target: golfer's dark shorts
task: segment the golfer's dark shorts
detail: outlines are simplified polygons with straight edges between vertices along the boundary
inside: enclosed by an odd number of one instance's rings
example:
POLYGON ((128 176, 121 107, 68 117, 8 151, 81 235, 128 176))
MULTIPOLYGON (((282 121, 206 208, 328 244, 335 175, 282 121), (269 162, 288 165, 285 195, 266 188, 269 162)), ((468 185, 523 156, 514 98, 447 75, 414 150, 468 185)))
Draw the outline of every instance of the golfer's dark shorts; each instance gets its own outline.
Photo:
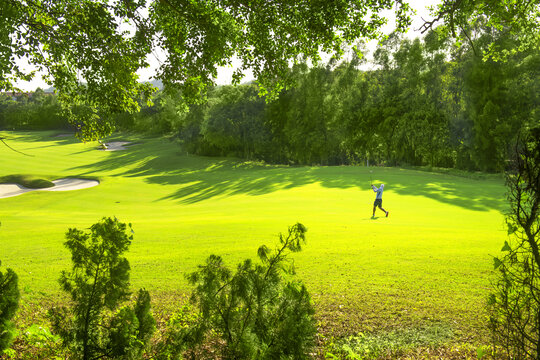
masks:
POLYGON ((374 206, 375 207, 380 206, 378 207, 382 207, 382 199, 375 199, 374 206))

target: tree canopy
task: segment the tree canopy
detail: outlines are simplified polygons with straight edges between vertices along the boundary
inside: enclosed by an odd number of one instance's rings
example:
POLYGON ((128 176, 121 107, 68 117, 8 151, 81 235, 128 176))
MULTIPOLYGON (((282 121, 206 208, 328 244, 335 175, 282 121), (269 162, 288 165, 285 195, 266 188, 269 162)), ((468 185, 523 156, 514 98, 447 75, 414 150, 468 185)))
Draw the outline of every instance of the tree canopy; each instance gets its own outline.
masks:
POLYGON ((523 1, 519 0, 444 0, 432 10, 434 18, 424 23, 421 30, 425 32, 438 23, 442 23, 440 30, 456 38, 471 42, 471 28, 475 28, 479 22, 483 21, 484 17, 488 19, 487 26, 496 30, 506 32, 514 38, 516 46, 511 49, 505 48, 495 41, 484 52, 485 57, 500 60, 505 58, 509 55, 531 49, 537 49, 540 43, 540 27, 538 26, 540 18, 540 0, 534 0, 523 1))
POLYGON ((381 15, 382 10, 395 8, 398 29, 405 30, 409 24, 411 9, 407 3, 384 0, 360 1, 341 1, 283 0, 278 1, 212 0, 206 1, 172 0, 141 1, 131 0, 6 0, 0 6, 2 28, 0 32, 0 89, 13 89, 15 80, 29 78, 34 74, 25 72, 20 65, 22 58, 46 73, 46 80, 55 87, 65 102, 72 104, 82 103, 99 106, 102 111, 114 112, 138 109, 138 97, 147 97, 151 90, 150 85, 137 82, 136 70, 148 66, 147 56, 157 49, 165 52, 165 59, 155 76, 167 85, 180 87, 184 97, 193 100, 199 99, 216 76, 218 67, 231 64, 234 56, 240 60, 242 64, 234 76, 236 83, 241 79, 243 70, 250 68, 268 92, 281 89, 289 65, 303 58, 318 60, 320 50, 340 54, 343 43, 350 43, 359 38, 377 38, 381 36, 380 30, 387 20, 381 15))
MULTIPOLYGON (((138 81, 137 70, 148 66, 148 56, 158 50, 165 55, 155 77, 162 80, 166 87, 180 89, 183 97, 192 102, 203 99, 209 85, 214 83, 218 67, 232 64, 234 58, 239 59, 241 65, 232 77, 235 84, 240 81, 244 70, 251 69, 258 80, 263 94, 276 95, 288 82, 289 67, 307 59, 318 63, 321 50, 339 56, 345 45, 353 45, 357 39, 380 39, 384 37, 381 29, 386 24, 385 9, 395 12, 397 31, 405 31, 411 23, 410 16, 413 11, 406 0, 275 0, 208 0, 204 1, 180 0, 4 0, 0 5, 0 90, 11 90, 18 79, 30 79, 34 73, 25 71, 21 63, 27 62, 45 73, 46 80, 55 87, 71 121, 78 126, 83 139, 90 140, 111 131, 111 126, 99 113, 134 112, 152 94, 152 85, 138 81)), ((482 14, 487 15, 491 25, 497 28, 506 28, 520 40, 515 50, 537 46, 540 32, 537 25, 540 1, 445 0, 433 10, 434 20, 426 22, 424 29, 432 28, 441 19, 448 34, 468 36, 466 26, 482 14)))

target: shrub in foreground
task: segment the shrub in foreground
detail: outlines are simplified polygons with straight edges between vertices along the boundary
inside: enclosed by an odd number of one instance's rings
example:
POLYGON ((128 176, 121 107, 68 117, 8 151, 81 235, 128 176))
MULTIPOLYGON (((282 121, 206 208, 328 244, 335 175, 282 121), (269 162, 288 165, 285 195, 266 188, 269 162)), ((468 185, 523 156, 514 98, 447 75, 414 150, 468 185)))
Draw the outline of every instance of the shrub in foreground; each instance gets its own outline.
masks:
POLYGON ((16 274, 13 270, 8 268, 5 273, 0 271, 0 356, 10 346, 13 336, 14 330, 14 326, 11 321, 15 314, 17 309, 20 295, 18 287, 18 278, 16 274))
POLYGON ((129 261, 121 255, 129 249, 133 236, 126 233, 126 224, 120 222, 115 218, 103 218, 101 221, 91 226, 89 233, 76 229, 68 229, 65 245, 71 252, 73 265, 71 271, 63 271, 59 280, 63 290, 70 295, 71 303, 68 307, 53 308, 50 313, 54 331, 62 338, 63 344, 76 358, 84 359, 111 358, 121 358, 132 359, 141 357, 155 329, 155 321, 150 311, 150 297, 147 291, 139 289, 135 305, 119 306, 129 298, 129 261))
POLYGON ((223 359, 306 359, 313 343, 315 333, 314 308, 304 284, 293 278, 294 272, 293 262, 287 257, 289 252, 299 252, 305 239, 306 228, 299 223, 289 228, 288 235, 279 234, 279 244, 274 251, 263 245, 258 250, 259 264, 255 264, 249 259, 238 265, 236 271, 232 271, 224 263, 221 257, 212 254, 199 269, 188 276, 189 282, 196 286, 190 299, 197 309, 196 313, 191 315, 183 313, 173 319, 168 339, 160 351, 162 359, 181 358, 182 351, 192 354, 194 358, 201 357, 202 345, 217 347, 223 359))

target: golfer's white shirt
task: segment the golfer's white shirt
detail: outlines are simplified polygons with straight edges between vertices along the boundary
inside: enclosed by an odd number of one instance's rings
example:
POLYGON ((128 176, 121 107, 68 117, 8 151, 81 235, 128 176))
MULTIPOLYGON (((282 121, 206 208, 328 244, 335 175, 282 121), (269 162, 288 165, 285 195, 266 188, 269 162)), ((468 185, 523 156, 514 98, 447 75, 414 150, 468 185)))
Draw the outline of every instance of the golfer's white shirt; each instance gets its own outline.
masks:
POLYGON ((373 187, 373 191, 377 193, 376 195, 376 199, 382 199, 383 187, 377 188, 374 186, 373 187))

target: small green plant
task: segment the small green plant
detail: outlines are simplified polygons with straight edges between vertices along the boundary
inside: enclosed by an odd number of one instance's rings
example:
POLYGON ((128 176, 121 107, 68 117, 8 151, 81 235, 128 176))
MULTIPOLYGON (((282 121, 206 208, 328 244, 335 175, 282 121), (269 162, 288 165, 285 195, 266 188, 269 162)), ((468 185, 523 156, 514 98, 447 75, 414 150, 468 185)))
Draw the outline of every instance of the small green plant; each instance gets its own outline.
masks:
POLYGON ((0 271, 0 355, 10 346, 14 332, 14 326, 11 320, 14 316, 18 307, 18 304, 20 295, 18 287, 18 278, 16 274, 13 270, 8 268, 5 273, 0 271))
POLYGON ((37 347, 41 347, 48 342, 56 342, 61 339, 56 335, 52 334, 48 327, 34 324, 27 328, 22 332, 22 336, 29 342, 34 343, 37 347))
POLYGON ((60 348, 61 339, 58 335, 54 335, 48 326, 42 323, 35 323, 23 329, 19 329, 16 337, 17 339, 18 349, 11 354, 7 353, 8 357, 6 358, 23 359, 62 359, 66 357, 64 353, 62 353, 60 348))
POLYGON ((71 306, 50 309, 54 332, 62 338, 64 347, 68 348, 76 358, 87 360, 101 358, 124 358, 129 359, 140 358, 155 328, 155 321, 150 311, 150 296, 146 290, 139 290, 135 305, 119 307, 129 296, 129 262, 123 255, 131 243, 133 236, 126 233, 126 224, 120 222, 115 218, 103 218, 101 221, 91 226, 89 233, 76 229, 68 229, 65 246, 71 251, 73 265, 71 271, 63 271, 60 278, 61 287, 71 296, 71 306))
MULTIPOLYGON (((166 329, 161 340, 155 346, 153 350, 153 359, 160 360, 179 360, 183 359, 183 354, 191 347, 198 343, 195 337, 197 335, 194 330, 199 318, 195 308, 191 306, 192 305, 188 303, 183 305, 180 309, 173 314, 167 322, 166 329)), ((195 355, 190 358, 197 358, 195 355)))
POLYGON ((478 347, 477 350, 477 358, 480 359, 484 358, 487 354, 486 350, 482 347, 478 347))
POLYGON ((452 338, 452 330, 447 326, 443 324, 437 324, 420 328, 399 329, 388 332, 374 333, 361 333, 356 336, 350 336, 341 340, 334 345, 335 350, 331 353, 342 354, 345 359, 361 360, 362 359, 375 359, 381 357, 395 356, 415 348, 424 347, 433 347, 438 346, 446 342, 452 338))
POLYGON ((288 252, 297 252, 301 250, 301 243, 305 241, 306 228, 299 223, 289 228, 288 235, 279 234, 280 244, 274 251, 263 245, 258 249, 258 256, 262 263, 256 265, 249 259, 238 265, 235 273, 226 267, 221 257, 212 254, 199 269, 188 276, 189 282, 195 286, 191 299, 198 308, 198 315, 192 319, 189 331, 176 331, 184 338, 184 347, 196 354, 196 345, 212 343, 219 348, 223 359, 306 359, 313 343, 315 333, 314 310, 307 290, 303 284, 291 278, 294 273, 294 268, 287 256, 288 252))

